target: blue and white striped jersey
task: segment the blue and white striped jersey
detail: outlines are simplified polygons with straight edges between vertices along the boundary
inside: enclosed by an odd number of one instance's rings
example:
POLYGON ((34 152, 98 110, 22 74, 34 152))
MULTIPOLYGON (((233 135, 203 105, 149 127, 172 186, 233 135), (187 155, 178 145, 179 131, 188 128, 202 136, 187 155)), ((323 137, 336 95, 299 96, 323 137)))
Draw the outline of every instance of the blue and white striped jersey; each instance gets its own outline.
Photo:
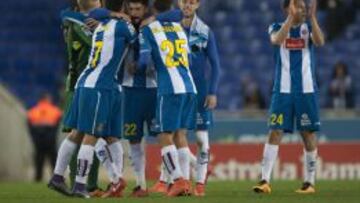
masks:
POLYGON ((138 61, 139 60, 139 56, 140 44, 138 38, 135 43, 134 43, 129 47, 129 51, 125 59, 123 66, 122 66, 119 74, 120 84, 125 87, 149 88, 157 88, 157 83, 155 71, 155 68, 152 62, 150 61, 147 66, 146 69, 142 70, 138 70, 135 74, 130 74, 128 70, 127 71, 127 66, 132 65, 138 61))
POLYGON ((87 67, 80 76, 77 82, 76 88, 81 87, 101 89, 109 89, 118 88, 118 82, 117 77, 119 69, 123 61, 127 51, 128 45, 134 42, 137 36, 134 28, 131 24, 124 21, 111 19, 103 22, 98 26, 94 32, 92 42, 92 48, 91 53, 87 67))
POLYGON ((141 45, 139 65, 142 70, 147 64, 151 54, 157 72, 158 92, 159 95, 172 94, 197 93, 195 85, 189 67, 189 55, 190 51, 187 37, 185 32, 179 23, 155 21, 142 29, 140 36, 140 43, 141 45))
MULTIPOLYGON (((310 23, 304 23, 299 26, 291 28, 287 38, 281 46, 275 46, 275 59, 276 65, 274 87, 273 91, 279 93, 313 93, 317 91, 317 86, 315 76, 315 59, 314 46, 311 37, 312 30, 310 23)), ((282 23, 275 23, 269 27, 269 35, 281 29, 282 23)))

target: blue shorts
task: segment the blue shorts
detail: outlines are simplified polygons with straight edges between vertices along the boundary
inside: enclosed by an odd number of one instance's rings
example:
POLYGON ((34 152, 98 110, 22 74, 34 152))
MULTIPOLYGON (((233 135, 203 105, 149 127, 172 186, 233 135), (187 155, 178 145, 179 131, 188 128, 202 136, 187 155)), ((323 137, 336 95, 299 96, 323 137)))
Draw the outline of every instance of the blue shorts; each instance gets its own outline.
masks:
POLYGON ((194 130, 196 123, 196 113, 197 103, 196 94, 189 93, 187 94, 180 94, 174 95, 176 94, 166 95, 158 95, 157 99, 156 116, 156 128, 158 133, 167 132, 174 132, 181 129, 194 130))
POLYGON ((213 118, 212 111, 208 109, 205 107, 204 106, 206 98, 206 96, 198 95, 197 96, 197 107, 196 126, 196 130, 208 130, 212 127, 213 123, 213 118))
POLYGON ((66 115, 65 124, 71 128, 76 129, 80 132, 95 136, 96 137, 116 137, 120 139, 122 130, 122 120, 121 93, 118 89, 110 90, 102 90, 87 88, 80 88, 75 91, 75 95, 73 99, 69 113, 66 115))
POLYGON ((270 109, 270 115, 268 123, 270 129, 275 130, 282 130, 285 132, 292 133, 294 130, 295 122, 298 131, 306 131, 315 132, 320 130, 319 108, 317 94, 313 93, 309 94, 288 94, 274 93, 272 97, 270 109))
POLYGON ((124 125, 123 134, 125 138, 131 141, 141 141, 144 135, 144 123, 146 123, 148 132, 150 136, 156 136, 157 134, 155 131, 155 118, 157 95, 157 88, 146 88, 124 87, 124 125))

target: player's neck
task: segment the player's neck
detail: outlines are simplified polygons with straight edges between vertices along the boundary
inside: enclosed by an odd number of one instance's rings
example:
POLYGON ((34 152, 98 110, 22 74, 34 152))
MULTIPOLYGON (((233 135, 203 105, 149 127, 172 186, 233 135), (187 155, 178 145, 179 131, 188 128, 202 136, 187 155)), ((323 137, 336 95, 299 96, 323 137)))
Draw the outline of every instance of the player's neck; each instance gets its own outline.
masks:
POLYGON ((182 21, 182 25, 185 27, 191 27, 193 21, 195 17, 195 15, 191 15, 193 16, 185 16, 182 21))

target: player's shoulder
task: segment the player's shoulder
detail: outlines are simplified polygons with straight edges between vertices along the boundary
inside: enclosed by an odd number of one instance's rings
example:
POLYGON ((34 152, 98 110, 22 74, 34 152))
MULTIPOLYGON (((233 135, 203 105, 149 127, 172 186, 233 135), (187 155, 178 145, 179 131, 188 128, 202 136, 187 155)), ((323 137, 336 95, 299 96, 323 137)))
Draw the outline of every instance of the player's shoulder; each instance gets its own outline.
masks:
POLYGON ((196 29, 201 32, 208 33, 212 30, 211 29, 207 23, 202 19, 198 16, 197 15, 195 20, 196 20, 195 24, 196 22, 196 26, 195 30, 196 29))
POLYGON ((120 31, 128 30, 132 35, 135 35, 136 34, 136 30, 134 26, 129 22, 122 19, 112 19, 113 22, 114 20, 116 27, 116 29, 120 31))

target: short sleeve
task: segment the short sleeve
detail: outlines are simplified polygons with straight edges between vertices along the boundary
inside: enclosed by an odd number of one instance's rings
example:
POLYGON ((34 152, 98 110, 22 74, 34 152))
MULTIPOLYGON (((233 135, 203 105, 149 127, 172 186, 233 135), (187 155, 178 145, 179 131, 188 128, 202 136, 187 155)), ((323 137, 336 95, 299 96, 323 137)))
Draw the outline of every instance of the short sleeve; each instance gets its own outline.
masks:
POLYGON ((268 34, 270 35, 274 33, 275 32, 279 31, 281 28, 281 24, 277 23, 273 23, 273 24, 269 26, 268 30, 268 34))

